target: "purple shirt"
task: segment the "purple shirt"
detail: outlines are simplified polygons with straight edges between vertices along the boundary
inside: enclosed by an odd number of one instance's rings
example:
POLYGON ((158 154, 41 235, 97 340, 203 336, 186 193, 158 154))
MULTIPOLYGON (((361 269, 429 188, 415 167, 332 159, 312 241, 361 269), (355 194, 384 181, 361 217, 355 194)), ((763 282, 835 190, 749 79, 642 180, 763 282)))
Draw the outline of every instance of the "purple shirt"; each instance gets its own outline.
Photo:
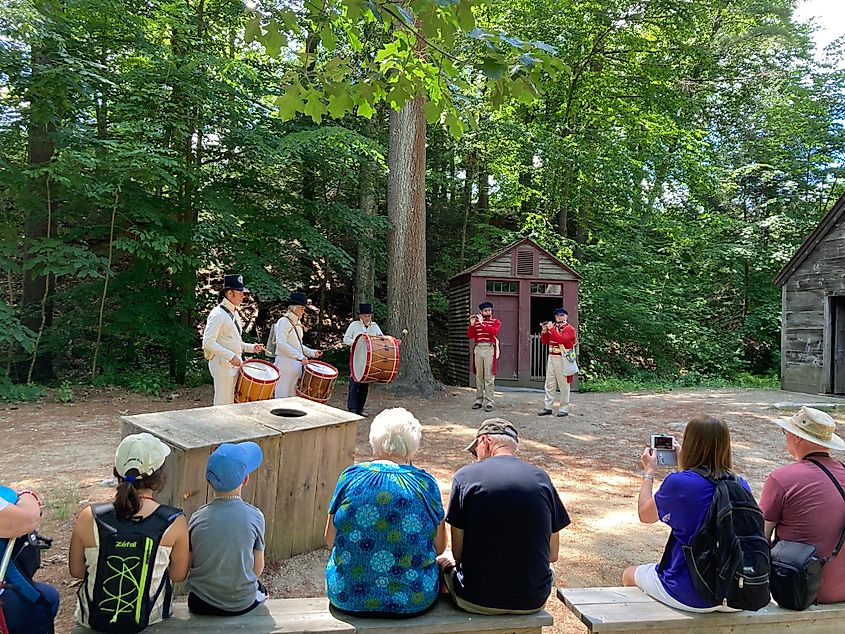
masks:
MULTIPOLYGON (((690 607, 699 608, 712 607, 711 603, 704 601, 698 594, 691 579, 682 549, 682 545, 688 545, 699 529, 712 500, 715 484, 699 474, 688 470, 668 475, 654 496, 660 521, 670 526, 675 540, 671 548, 668 566, 662 571, 658 572, 658 576, 667 593, 681 603, 690 607)), ((750 492, 750 487, 741 476, 738 481, 750 492)))

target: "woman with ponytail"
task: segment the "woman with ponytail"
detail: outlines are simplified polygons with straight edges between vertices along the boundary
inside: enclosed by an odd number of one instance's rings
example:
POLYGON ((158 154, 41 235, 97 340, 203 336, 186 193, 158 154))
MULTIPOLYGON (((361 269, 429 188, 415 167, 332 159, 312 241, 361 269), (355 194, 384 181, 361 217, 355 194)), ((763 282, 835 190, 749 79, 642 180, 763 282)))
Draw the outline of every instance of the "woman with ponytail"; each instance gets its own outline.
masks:
POLYGON ((371 423, 369 440, 376 459, 348 467, 340 476, 330 505, 325 534, 327 544, 332 550, 327 567, 326 592, 332 605, 344 612, 359 616, 406 618, 418 615, 433 607, 439 592, 439 572, 435 557, 445 549, 444 513, 438 484, 434 477, 410 463, 422 440, 420 422, 404 407, 383 410, 371 423))
POLYGON ((98 623, 113 623, 127 615, 134 620, 123 631, 136 632, 169 616, 172 592, 171 581, 180 582, 186 579, 190 566, 190 554, 187 522, 180 509, 159 504, 154 497, 165 487, 164 465, 171 448, 147 432, 124 437, 116 451, 113 473, 117 479, 117 490, 112 504, 96 504, 86 507, 79 515, 72 534, 68 562, 71 576, 86 580, 79 588, 76 614, 78 622, 99 631, 98 623), (116 597, 112 589, 103 587, 108 578, 117 576, 106 571, 122 568, 114 563, 130 561, 134 555, 119 549, 144 540, 156 546, 139 568, 149 572, 146 577, 133 580, 148 590, 139 610, 127 610, 125 597, 116 597))

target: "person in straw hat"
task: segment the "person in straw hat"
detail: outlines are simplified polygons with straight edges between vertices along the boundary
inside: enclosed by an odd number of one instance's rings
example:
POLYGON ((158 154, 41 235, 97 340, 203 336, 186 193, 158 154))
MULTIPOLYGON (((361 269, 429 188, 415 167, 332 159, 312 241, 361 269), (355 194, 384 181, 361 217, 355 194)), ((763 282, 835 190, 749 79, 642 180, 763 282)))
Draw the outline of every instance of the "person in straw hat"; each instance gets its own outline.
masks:
MULTIPOLYGON (((759 504, 764 514, 766 534, 771 541, 774 532, 777 539, 808 543, 816 547, 819 557, 827 557, 834 549, 845 524, 845 501, 835 485, 814 460, 827 469, 845 489, 845 465, 830 457, 830 450, 845 450, 845 441, 835 434, 836 425, 832 417, 826 413, 809 407, 801 407, 797 414, 787 419, 775 419, 774 423, 782 428, 787 452, 795 459, 794 463, 778 468, 771 473, 764 484, 759 504)), ((840 555, 827 563, 823 568, 821 584, 817 597, 818 603, 832 603, 845 601, 845 556, 840 555)))

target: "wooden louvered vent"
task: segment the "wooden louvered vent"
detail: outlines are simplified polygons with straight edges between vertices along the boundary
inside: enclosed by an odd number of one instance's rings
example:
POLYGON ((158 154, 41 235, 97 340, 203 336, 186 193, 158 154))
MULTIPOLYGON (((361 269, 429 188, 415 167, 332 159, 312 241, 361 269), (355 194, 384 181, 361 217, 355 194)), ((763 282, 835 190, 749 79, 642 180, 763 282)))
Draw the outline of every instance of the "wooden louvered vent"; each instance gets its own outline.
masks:
POLYGON ((521 250, 517 252, 516 269, 516 274, 520 276, 533 276, 535 267, 535 251, 531 250, 521 250))

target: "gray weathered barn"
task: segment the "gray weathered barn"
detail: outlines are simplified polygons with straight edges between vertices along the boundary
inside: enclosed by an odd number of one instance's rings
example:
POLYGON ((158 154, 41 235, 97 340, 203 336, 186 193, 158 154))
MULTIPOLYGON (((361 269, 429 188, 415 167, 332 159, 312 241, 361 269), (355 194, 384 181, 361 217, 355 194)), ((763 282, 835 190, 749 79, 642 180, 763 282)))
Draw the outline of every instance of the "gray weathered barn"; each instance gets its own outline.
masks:
POLYGON ((776 277, 775 282, 782 290, 781 379, 781 387, 786 390, 811 393, 845 394, 845 194, 835 204, 776 277))
POLYGON ((540 322, 553 319, 553 309, 564 305, 568 309, 570 322, 578 329, 578 298, 580 278, 576 272, 528 237, 507 246, 452 278, 449 284, 449 328, 448 379, 454 385, 475 385, 472 374, 471 346, 466 334, 470 315, 478 312, 477 305, 485 300, 494 303, 494 315, 503 322, 499 333, 500 353, 496 380, 497 384, 528 386, 541 386, 545 379, 547 347, 540 343, 540 322))

